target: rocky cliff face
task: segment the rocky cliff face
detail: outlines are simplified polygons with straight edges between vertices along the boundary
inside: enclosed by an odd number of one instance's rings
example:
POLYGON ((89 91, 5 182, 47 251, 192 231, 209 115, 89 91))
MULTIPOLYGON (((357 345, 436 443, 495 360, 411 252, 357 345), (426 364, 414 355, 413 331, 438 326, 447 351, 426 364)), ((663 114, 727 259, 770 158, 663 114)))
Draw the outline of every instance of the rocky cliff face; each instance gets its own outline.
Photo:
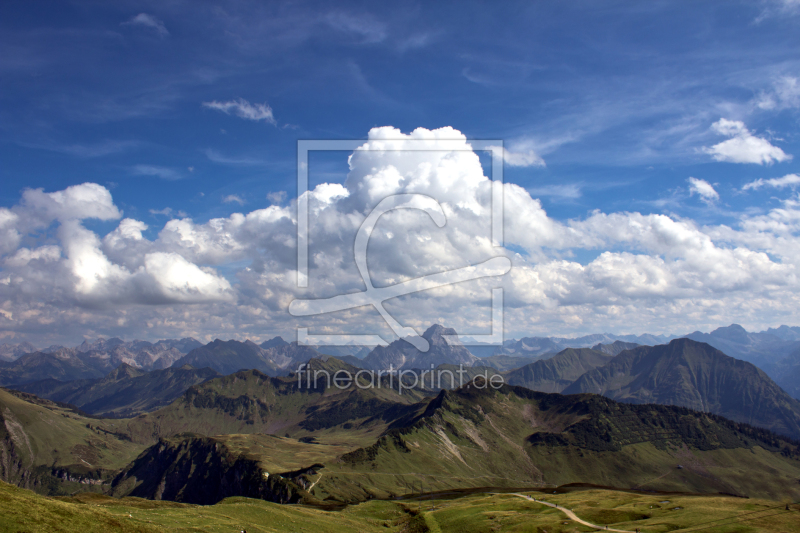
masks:
POLYGON ((112 493, 118 496, 132 496, 160 500, 166 500, 205 505, 216 503, 227 497, 241 496, 261 499, 282 504, 308 501, 312 497, 302 488, 309 485, 307 476, 314 473, 313 468, 281 474, 265 472, 255 460, 233 453, 221 442, 211 438, 188 436, 184 438, 163 439, 145 451, 113 480, 112 493))
POLYGON ((0 479, 8 483, 16 485, 28 489, 32 488, 31 474, 29 461, 25 461, 18 451, 18 441, 20 440, 16 422, 6 414, 5 418, 0 410, 0 479))

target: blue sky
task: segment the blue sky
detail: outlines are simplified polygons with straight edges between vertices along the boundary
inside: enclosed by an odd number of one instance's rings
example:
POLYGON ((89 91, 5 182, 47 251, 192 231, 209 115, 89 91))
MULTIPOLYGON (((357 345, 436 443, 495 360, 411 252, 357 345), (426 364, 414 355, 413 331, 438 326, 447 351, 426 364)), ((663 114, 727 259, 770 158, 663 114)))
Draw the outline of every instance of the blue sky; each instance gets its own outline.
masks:
MULTIPOLYGON (((795 181, 767 182, 799 173, 800 5, 796 0, 755 2, 449 2, 426 3, 100 2, 4 2, 0 7, 0 204, 21 220, 37 216, 22 191, 41 188, 46 195, 88 182, 104 188, 118 212, 107 216, 51 215, 15 229, 4 252, 1 335, 13 341, 116 334, 132 337, 290 334, 295 323, 280 314, 285 298, 247 300, 263 286, 281 292, 264 280, 248 285, 244 272, 262 251, 195 256, 159 235, 171 219, 190 219, 197 227, 275 206, 291 210, 295 189, 297 139, 367 139, 372 127, 391 126, 403 133, 451 127, 470 139, 501 139, 510 153, 504 181, 521 186, 553 222, 587 221, 593 212, 663 215, 708 234, 718 248, 765 254, 784 278, 797 276, 795 259, 776 253, 795 242, 795 181), (150 249, 130 248, 116 259, 106 238, 125 218, 143 223, 142 240, 228 282, 230 298, 196 300, 165 296, 152 299, 123 296, 84 299, 76 269, 81 262, 67 234, 68 218, 103 241, 99 254, 133 274, 150 249), (77 276, 70 286, 41 288, 45 277, 25 279, 8 258, 50 245, 51 261, 77 276), (258 319, 238 314, 245 305, 266 309, 258 319), (175 314, 189 313, 199 318, 170 322, 175 314), (785 227, 764 229, 778 218, 785 227)), ((583 334, 601 329, 630 332, 682 332, 697 323, 709 327, 739 321, 753 328, 793 321, 793 308, 774 304, 775 294, 794 295, 795 287, 740 285, 690 294, 627 296, 626 311, 598 312, 595 299, 555 298, 555 307, 573 310, 556 320, 514 320, 508 334, 583 334), (744 302, 759 298, 763 305, 734 313, 733 292, 744 302), (704 301, 712 299, 718 306, 703 316, 704 301), (649 319, 630 323, 645 308, 649 319)), ((605 251, 681 262, 679 254, 621 239, 561 245, 508 244, 532 268, 564 259, 586 268, 605 251)), ((311 159, 311 184, 346 182, 347 154, 322 154, 311 159)), ((399 304, 397 312, 419 328, 435 319, 458 322, 448 311, 417 317, 399 304)), ((267 251, 266 272, 284 271, 274 260, 267 251)))

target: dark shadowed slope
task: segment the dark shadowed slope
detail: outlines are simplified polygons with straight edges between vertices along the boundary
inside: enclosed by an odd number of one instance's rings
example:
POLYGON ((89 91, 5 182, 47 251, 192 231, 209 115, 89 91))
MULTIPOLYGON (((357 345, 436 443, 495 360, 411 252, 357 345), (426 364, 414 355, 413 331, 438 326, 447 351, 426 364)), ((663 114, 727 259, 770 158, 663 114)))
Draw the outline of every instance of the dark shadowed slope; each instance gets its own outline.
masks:
POLYGON ((771 429, 776 432, 796 438, 800 437, 800 402, 792 398, 762 371, 750 363, 732 358, 709 345, 684 338, 674 340, 668 344, 652 347, 641 347, 623 352, 606 365, 588 372, 564 390, 563 394, 594 393, 625 402, 686 406, 696 410, 718 414, 733 420, 771 429))

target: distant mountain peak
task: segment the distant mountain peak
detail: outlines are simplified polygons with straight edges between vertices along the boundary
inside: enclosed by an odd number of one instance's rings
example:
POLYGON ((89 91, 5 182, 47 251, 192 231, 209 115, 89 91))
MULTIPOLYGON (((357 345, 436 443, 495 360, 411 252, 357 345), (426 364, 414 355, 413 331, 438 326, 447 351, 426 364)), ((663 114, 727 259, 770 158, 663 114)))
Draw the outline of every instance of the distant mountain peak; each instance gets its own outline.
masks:
POLYGON ((277 336, 263 342, 259 346, 263 349, 269 349, 275 347, 280 347, 289 344, 282 337, 277 336))
POLYGON ((453 344, 444 337, 449 336, 457 336, 456 330, 452 328, 447 328, 438 324, 434 324, 425 331, 422 336, 424 338, 429 342, 431 346, 441 346, 453 344))
POLYGON ((724 337, 731 340, 736 340, 740 342, 747 342, 748 338, 748 333, 745 328, 738 324, 731 324, 730 326, 717 328, 709 334, 718 337, 724 337))

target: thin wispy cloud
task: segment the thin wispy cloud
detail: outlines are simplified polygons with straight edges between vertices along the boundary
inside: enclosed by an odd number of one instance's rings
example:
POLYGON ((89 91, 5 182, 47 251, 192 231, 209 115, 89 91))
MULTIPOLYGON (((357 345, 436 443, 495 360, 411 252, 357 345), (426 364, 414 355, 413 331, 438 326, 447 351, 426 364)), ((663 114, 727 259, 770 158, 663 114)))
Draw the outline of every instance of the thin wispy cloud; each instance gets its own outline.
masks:
POLYGON ((582 189, 580 184, 563 184, 561 185, 549 185, 538 187, 530 187, 527 190, 532 197, 551 197, 569 200, 574 200, 580 198, 582 195, 582 189))
POLYGON ((743 185, 742 190, 757 190, 763 187, 766 187, 782 189, 788 187, 794 188, 800 184, 800 175, 794 174, 789 174, 779 178, 765 179, 758 179, 743 185))
POLYGON ((800 15, 800 0, 762 0, 763 9, 762 10, 754 22, 759 24, 767 19, 780 16, 795 16, 800 15))
POLYGON ((131 172, 136 175, 147 176, 152 176, 171 181, 181 179, 185 176, 173 168, 154 165, 140 164, 131 167, 131 172))
POLYGON ((800 107, 800 83, 796 77, 784 76, 775 81, 772 89, 761 94, 756 104, 759 109, 766 110, 780 110, 800 107))
POLYGON ((775 162, 790 161, 793 155, 785 154, 781 148, 772 145, 766 138, 755 136, 748 130, 743 122, 722 118, 712 125, 712 130, 717 133, 731 138, 709 148, 705 147, 701 150, 712 156, 717 162, 746 163, 764 165, 770 165, 775 162))
POLYGON ((231 165, 252 166, 266 165, 265 161, 248 157, 243 157, 227 156, 214 149, 207 149, 205 152, 206 157, 211 161, 215 163, 231 165))
POLYGON ((266 199, 270 201, 272 204, 279 205, 285 201, 287 197, 287 191, 277 191, 275 192, 271 192, 267 194, 266 199))
POLYGON ((236 203, 240 205, 244 205, 246 203, 244 199, 243 199, 238 195, 232 194, 226 196, 222 198, 223 203, 236 203))
POLYGON ((173 210, 170 206, 159 210, 153 209, 149 210, 150 214, 155 215, 159 215, 166 216, 172 218, 174 217, 183 218, 187 217, 188 215, 185 211, 181 210, 173 210))
POLYGON ((202 106, 206 108, 217 110, 229 115, 232 114, 245 120, 258 121, 262 120, 271 124, 277 125, 272 108, 265 103, 261 104, 257 103, 253 104, 242 98, 223 102, 214 100, 209 102, 203 102, 202 106))
POLYGON ((355 14, 340 12, 328 14, 324 19, 329 26, 339 31, 356 37, 363 43, 378 43, 384 41, 388 34, 386 25, 368 14, 355 14))
POLYGON ((431 33, 417 33, 402 39, 400 39, 396 47, 398 51, 403 52, 423 48, 430 45, 435 39, 435 35, 431 33))
POLYGON ((162 21, 151 15, 146 13, 141 13, 122 23, 122 25, 138 26, 146 28, 156 32, 162 38, 170 35, 169 32, 162 21))
POLYGON ((506 165, 513 167, 545 167, 546 164, 543 158, 531 147, 529 143, 522 145, 514 146, 513 150, 508 148, 498 147, 488 147, 493 150, 499 150, 503 155, 503 159, 506 165))
POLYGON ((53 143, 43 144, 37 144, 19 143, 23 146, 66 154, 81 158, 93 158, 100 157, 122 153, 138 147, 142 144, 137 141, 121 141, 107 140, 96 143, 80 144, 57 144, 53 143))

